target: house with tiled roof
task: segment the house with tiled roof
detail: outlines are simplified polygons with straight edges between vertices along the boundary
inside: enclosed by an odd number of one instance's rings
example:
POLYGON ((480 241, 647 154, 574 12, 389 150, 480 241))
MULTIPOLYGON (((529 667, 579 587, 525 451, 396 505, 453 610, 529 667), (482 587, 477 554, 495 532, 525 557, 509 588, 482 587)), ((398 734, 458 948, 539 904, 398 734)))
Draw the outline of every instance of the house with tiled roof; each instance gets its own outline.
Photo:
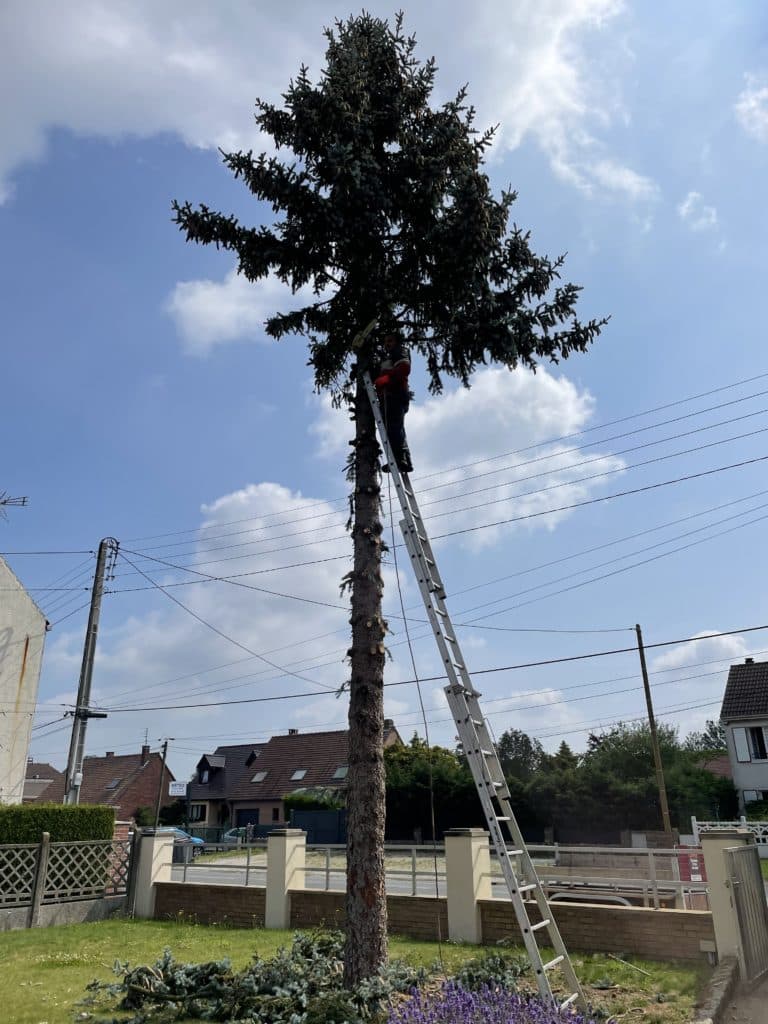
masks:
POLYGON ((83 759, 83 777, 79 799, 81 804, 105 804, 114 808, 116 820, 126 821, 135 818, 138 808, 155 807, 162 780, 162 792, 161 801, 164 806, 169 802, 168 785, 176 779, 166 764, 164 771, 161 754, 151 751, 149 745, 144 745, 138 754, 118 755, 109 750, 103 757, 88 756, 83 759))
MULTIPOLYGON (((344 795, 348 770, 348 732, 344 730, 324 732, 303 732, 291 728, 287 734, 273 736, 267 743, 217 747, 213 753, 203 755, 197 765, 196 774, 188 789, 190 823, 199 827, 229 824, 234 826, 283 824, 285 820, 284 796, 298 792, 325 793, 331 795, 344 795)), ((385 719, 384 745, 391 746, 402 742, 392 720, 385 719)))
POLYGON ((40 763, 29 760, 26 767, 26 772, 23 789, 23 803, 63 803, 65 787, 65 775, 48 763, 40 763))
POLYGON ((728 677, 720 715, 721 723, 725 730, 731 771, 741 810, 748 804, 755 801, 768 800, 768 662, 755 662, 753 658, 746 658, 744 664, 731 665, 728 677))

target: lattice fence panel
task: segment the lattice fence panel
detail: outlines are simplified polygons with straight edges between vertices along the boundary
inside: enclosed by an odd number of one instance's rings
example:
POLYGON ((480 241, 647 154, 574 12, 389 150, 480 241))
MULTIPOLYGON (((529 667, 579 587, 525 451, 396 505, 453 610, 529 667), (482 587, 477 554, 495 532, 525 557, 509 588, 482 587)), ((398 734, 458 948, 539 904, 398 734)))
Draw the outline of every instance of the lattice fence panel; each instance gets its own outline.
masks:
POLYGON ((37 845, 1 845, 0 850, 0 906, 4 907, 29 905, 31 903, 38 852, 37 845))
POLYGON ((125 893, 127 887, 130 843, 126 841, 100 841, 51 844, 43 902, 48 903, 60 901, 98 897, 125 893))

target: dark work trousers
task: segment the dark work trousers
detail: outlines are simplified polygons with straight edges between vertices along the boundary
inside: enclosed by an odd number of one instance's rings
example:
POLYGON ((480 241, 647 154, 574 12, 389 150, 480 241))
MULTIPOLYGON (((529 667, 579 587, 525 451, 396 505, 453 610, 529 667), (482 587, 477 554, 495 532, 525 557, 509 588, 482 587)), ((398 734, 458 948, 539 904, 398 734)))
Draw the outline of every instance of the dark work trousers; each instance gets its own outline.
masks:
POLYGON ((401 471, 410 472, 412 468, 404 426, 404 419, 409 403, 409 397, 405 394, 384 390, 379 397, 388 437, 396 463, 401 471))

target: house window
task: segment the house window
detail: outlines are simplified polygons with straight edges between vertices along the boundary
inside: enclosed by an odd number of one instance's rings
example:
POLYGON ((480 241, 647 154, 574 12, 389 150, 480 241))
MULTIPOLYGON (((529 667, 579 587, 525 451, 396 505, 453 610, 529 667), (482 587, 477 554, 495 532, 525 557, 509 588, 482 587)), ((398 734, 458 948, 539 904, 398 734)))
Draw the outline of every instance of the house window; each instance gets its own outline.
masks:
POLYGON ((200 784, 207 784, 209 781, 209 769, 201 769, 199 776, 199 780, 200 784))
POLYGON ((741 727, 733 728, 733 737, 737 761, 741 763, 745 763, 750 761, 750 750, 747 738, 747 730, 741 727))
POLYGON ((750 752, 751 750, 752 760, 764 760, 768 759, 768 754, 766 747, 764 731, 762 727, 753 727, 748 730, 750 752))
POLYGON ((302 780, 305 776, 307 772, 307 769, 298 769, 291 775, 291 780, 294 781, 302 780))
POLYGON ((277 823, 280 819, 280 813, 278 807, 274 807, 272 810, 272 821, 277 823))
POLYGON ((348 765, 341 765, 334 771, 333 779, 339 780, 346 779, 348 772, 348 765))
POLYGON ((762 795, 760 791, 750 790, 744 790, 743 793, 743 797, 745 804, 757 801, 761 799, 762 795))
POLYGON ((259 783, 265 780, 268 774, 268 771, 259 771, 252 777, 251 782, 254 783, 259 783))
POLYGON ((206 820, 206 804, 202 803, 198 803, 190 805, 189 820, 191 822, 201 822, 206 820))

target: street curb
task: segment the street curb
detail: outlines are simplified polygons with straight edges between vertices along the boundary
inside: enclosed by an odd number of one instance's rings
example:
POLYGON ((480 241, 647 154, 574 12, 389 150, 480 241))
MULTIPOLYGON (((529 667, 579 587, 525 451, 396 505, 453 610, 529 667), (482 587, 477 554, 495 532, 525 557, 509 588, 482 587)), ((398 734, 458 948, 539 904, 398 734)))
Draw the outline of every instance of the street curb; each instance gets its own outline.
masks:
POLYGON ((726 957, 717 966, 705 988, 704 992, 695 1012, 694 1020, 695 1024, 721 1024, 727 1006, 736 988, 739 977, 739 968, 737 959, 733 957, 726 957))

